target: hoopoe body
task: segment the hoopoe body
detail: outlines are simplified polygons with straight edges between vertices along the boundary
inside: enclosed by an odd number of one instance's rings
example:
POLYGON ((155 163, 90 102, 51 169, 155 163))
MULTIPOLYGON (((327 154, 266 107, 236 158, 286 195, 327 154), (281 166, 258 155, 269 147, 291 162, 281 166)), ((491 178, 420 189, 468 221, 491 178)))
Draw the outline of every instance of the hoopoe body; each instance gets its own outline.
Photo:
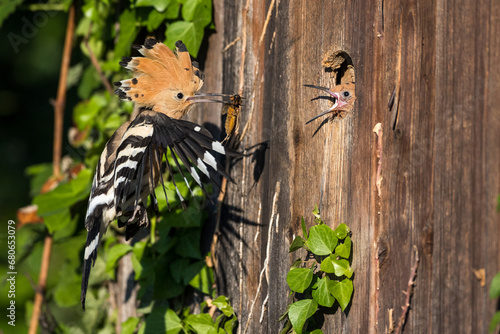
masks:
MULTIPOLYGON (((148 38, 142 46, 135 47, 144 57, 125 57, 120 64, 134 73, 134 78, 115 83, 119 88, 114 92, 123 100, 133 101, 143 110, 136 118, 119 127, 107 143, 98 163, 93 181, 85 222, 85 226, 88 232, 84 256, 81 297, 82 308, 85 309, 85 301, 90 271, 96 259, 99 242, 111 222, 117 218, 119 227, 126 226, 125 235, 127 239, 135 235, 141 226, 147 225, 149 221, 146 210, 147 197, 151 196, 153 205, 157 210, 157 202, 153 191, 159 183, 163 184, 161 165, 162 158, 169 150, 179 172, 190 190, 189 184, 181 169, 179 160, 184 164, 193 178, 200 187, 205 190, 197 170, 215 182, 218 174, 230 178, 215 157, 212 152, 229 155, 237 155, 237 153, 226 148, 219 142, 214 140, 209 132, 197 124, 179 119, 187 113, 195 102, 221 102, 203 99, 206 95, 194 95, 203 86, 203 78, 196 63, 192 62, 184 44, 178 40, 176 54, 163 44, 148 38)), ((173 176, 173 168, 167 163, 168 172, 173 176)), ((181 203, 183 199, 174 182, 181 203)))

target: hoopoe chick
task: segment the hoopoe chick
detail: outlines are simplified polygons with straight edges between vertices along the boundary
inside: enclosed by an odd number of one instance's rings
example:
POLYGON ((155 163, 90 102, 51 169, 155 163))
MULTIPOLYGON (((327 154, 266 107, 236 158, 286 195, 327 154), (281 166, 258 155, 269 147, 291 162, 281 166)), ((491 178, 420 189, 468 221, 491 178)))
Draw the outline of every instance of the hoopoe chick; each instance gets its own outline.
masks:
MULTIPOLYGON (((213 139, 208 131, 197 124, 179 119, 186 114, 196 102, 224 102, 205 99, 214 94, 196 94, 203 84, 203 77, 196 62, 192 62, 185 45, 180 40, 176 44, 176 53, 154 39, 147 39, 143 46, 134 47, 145 57, 125 57, 119 64, 133 72, 133 78, 114 83, 119 88, 114 92, 123 100, 134 101, 141 109, 141 113, 132 121, 127 122, 118 128, 107 143, 98 163, 93 181, 84 225, 88 231, 85 250, 81 291, 81 302, 84 309, 90 271, 97 257, 97 251, 100 240, 113 220, 118 219, 118 225, 125 228, 126 239, 133 237, 142 226, 147 226, 149 222, 146 210, 147 197, 151 195, 151 202, 157 212, 157 203, 154 191, 160 181, 165 191, 161 167, 163 156, 167 156, 169 149, 176 168, 192 194, 190 185, 180 166, 180 161, 184 164, 195 181, 206 193, 198 171, 205 175, 217 185, 217 174, 230 178, 216 158, 214 152, 226 155, 240 155, 234 151, 227 149, 219 142, 213 139)), ((184 200, 173 178, 174 170, 167 161, 167 166, 180 201, 184 200)))
POLYGON ((318 118, 327 114, 333 113, 338 114, 342 111, 344 111, 352 109, 355 101, 356 100, 354 83, 350 83, 352 84, 338 85, 331 89, 324 87, 312 85, 303 85, 307 87, 319 89, 325 91, 333 97, 334 101, 333 105, 328 109, 322 112, 305 123, 307 124, 318 118))

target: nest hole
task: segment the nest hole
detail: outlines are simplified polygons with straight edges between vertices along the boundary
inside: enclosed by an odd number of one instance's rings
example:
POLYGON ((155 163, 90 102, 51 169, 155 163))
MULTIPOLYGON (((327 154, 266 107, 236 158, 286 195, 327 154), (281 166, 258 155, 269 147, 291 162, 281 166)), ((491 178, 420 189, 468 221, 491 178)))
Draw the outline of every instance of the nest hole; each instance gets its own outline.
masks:
POLYGON ((323 58, 322 64, 325 68, 325 72, 333 74, 335 81, 335 85, 355 84, 355 75, 353 63, 351 58, 347 52, 343 50, 338 50, 328 54, 323 58))

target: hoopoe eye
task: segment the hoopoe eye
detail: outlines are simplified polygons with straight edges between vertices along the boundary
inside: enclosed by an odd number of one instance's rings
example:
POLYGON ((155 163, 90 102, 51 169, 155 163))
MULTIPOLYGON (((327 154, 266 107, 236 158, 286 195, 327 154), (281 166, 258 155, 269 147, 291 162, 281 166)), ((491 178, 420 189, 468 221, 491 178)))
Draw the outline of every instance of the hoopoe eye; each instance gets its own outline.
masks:
POLYGON ((344 97, 349 97, 350 95, 351 94, 347 91, 344 91, 343 94, 344 97))
POLYGON ((179 92, 176 96, 178 100, 179 98, 179 100, 183 99, 184 95, 184 94, 179 92))

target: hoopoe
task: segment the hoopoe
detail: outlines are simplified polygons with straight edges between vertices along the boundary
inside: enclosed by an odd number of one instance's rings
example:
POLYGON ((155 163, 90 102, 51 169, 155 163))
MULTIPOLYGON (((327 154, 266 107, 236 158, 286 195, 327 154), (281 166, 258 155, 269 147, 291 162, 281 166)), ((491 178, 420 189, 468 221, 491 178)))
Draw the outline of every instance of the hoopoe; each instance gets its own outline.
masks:
POLYGON ((356 99, 354 85, 354 83, 347 84, 334 86, 331 90, 326 87, 317 86, 313 85, 303 85, 308 87, 322 90, 333 96, 334 100, 334 104, 328 109, 322 112, 305 123, 307 124, 320 117, 330 113, 338 113, 341 111, 348 110, 352 109, 354 103, 356 99))
MULTIPOLYGON (((143 46, 133 46, 145 57, 124 57, 120 65, 133 72, 134 78, 114 83, 118 87, 115 92, 122 100, 133 101, 143 110, 135 119, 120 126, 108 141, 100 157, 94 177, 85 220, 85 226, 88 231, 85 250, 81 290, 81 303, 84 310, 90 271, 96 260, 99 242, 112 221, 118 218, 118 225, 125 228, 126 240, 135 235, 141 226, 147 226, 149 222, 146 210, 147 199, 150 195, 156 211, 157 205, 154 190, 160 181, 164 185, 161 168, 162 158, 170 150, 173 161, 191 192, 188 181, 180 167, 179 160, 184 164, 197 184, 205 191, 198 170, 215 183, 218 174, 231 179, 213 154, 215 152, 225 155, 240 155, 234 151, 227 149, 219 142, 213 139, 209 131, 194 123, 178 119, 186 114, 196 102, 224 102, 205 99, 209 96, 226 96, 219 94, 196 94, 203 85, 203 77, 196 62, 192 62, 186 47, 181 41, 177 41, 175 53, 165 45, 153 39, 146 39, 143 46)), ((173 177, 173 170, 167 160, 166 166, 173 177)), ((184 200, 172 178, 181 202, 184 200)))

